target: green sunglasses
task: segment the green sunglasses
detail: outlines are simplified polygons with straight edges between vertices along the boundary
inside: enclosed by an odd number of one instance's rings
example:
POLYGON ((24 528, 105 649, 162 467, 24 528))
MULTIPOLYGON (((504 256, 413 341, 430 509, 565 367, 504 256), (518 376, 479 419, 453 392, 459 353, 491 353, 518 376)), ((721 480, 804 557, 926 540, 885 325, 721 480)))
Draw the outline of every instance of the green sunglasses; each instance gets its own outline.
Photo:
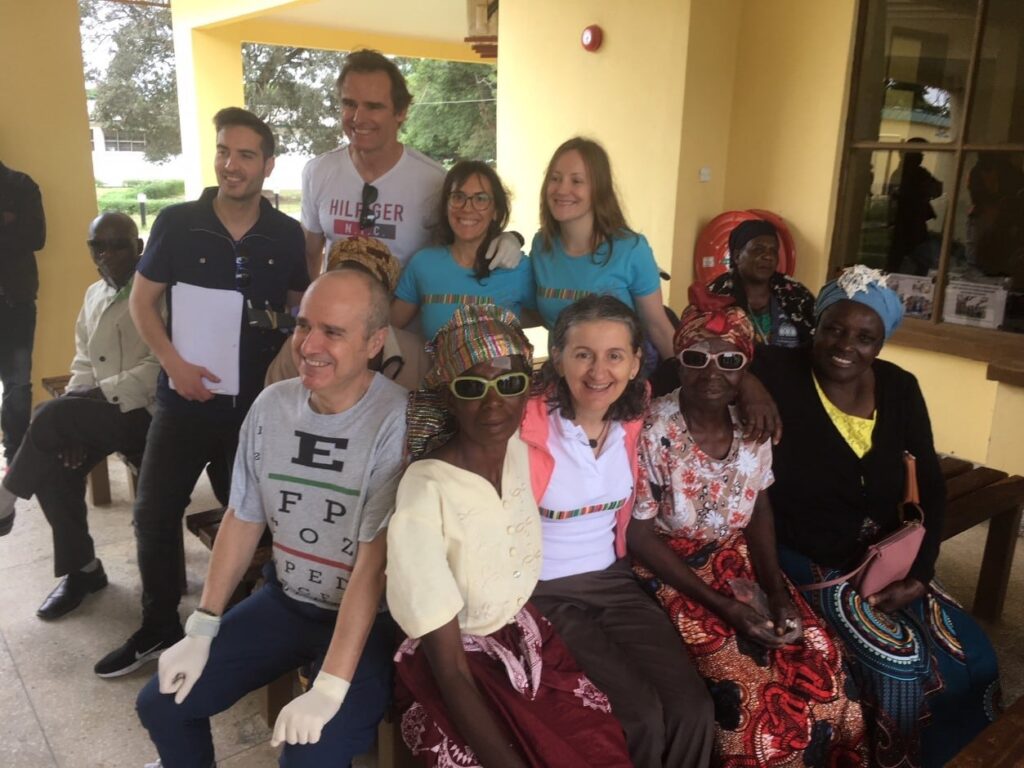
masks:
POLYGON ((516 397, 526 392, 530 383, 530 376, 523 372, 511 372, 499 376, 493 379, 466 375, 455 377, 449 385, 449 389, 456 398, 463 400, 476 400, 483 399, 492 387, 501 397, 516 397))

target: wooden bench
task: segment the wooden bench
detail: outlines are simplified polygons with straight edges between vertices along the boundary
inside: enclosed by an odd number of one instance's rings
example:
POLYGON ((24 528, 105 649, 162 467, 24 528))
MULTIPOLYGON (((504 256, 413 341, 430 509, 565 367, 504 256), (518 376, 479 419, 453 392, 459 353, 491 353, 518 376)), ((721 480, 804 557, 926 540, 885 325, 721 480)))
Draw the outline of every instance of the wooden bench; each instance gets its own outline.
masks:
POLYGON ((1024 697, 1021 697, 994 722, 990 725, 963 750, 947 764, 947 768, 1018 768, 1024 764, 1024 697))
POLYGON ((940 457, 940 463, 947 486, 947 507, 942 539, 948 539, 988 519, 989 527, 972 612, 976 616, 988 621, 998 621, 1003 611, 1024 505, 1024 477, 1010 476, 1005 472, 949 456, 940 457))

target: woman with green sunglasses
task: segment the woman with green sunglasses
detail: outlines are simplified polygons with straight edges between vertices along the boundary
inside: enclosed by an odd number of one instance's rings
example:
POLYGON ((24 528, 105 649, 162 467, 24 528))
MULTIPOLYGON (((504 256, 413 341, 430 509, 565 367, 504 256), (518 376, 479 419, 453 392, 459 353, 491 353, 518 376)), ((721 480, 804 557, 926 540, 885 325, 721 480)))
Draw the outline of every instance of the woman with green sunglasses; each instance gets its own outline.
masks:
POLYGON ((471 305, 459 307, 431 343, 435 364, 425 380, 425 389, 413 394, 407 411, 409 451, 414 460, 401 482, 388 532, 387 598, 391 613, 410 639, 403 643, 397 657, 396 707, 402 712, 402 733, 410 749, 429 765, 565 767, 613 766, 624 768, 630 764, 621 729, 611 714, 607 698, 580 670, 548 621, 528 602, 541 568, 540 521, 530 487, 528 451, 517 435, 529 389, 532 349, 512 313, 492 305, 471 305))

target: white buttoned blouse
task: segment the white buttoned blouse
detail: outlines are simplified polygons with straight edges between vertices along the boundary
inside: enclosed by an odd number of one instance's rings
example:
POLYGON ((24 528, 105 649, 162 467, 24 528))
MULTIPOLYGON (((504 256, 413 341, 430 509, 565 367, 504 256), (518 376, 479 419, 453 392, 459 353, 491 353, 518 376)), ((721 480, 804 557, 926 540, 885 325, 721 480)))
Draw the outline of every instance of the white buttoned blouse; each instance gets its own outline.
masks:
POLYGON ((427 459, 411 463, 398 487, 395 512, 388 527, 387 602, 393 617, 410 638, 419 638, 457 617, 462 633, 486 636, 508 623, 529 599, 538 580, 541 564, 541 536, 538 510, 531 491, 527 451, 517 432, 509 441, 503 468, 501 497, 485 478, 439 460, 427 459))

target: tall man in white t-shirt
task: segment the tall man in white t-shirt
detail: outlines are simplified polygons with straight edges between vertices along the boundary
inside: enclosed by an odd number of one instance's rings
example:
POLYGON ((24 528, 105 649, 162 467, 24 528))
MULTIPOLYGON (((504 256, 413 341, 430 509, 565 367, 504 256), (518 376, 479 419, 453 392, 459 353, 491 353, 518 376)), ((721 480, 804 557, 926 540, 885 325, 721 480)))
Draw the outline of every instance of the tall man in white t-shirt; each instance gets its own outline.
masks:
POLYGON ((374 50, 356 50, 347 56, 336 85, 341 106, 341 125, 349 144, 312 159, 303 170, 301 222, 305 233, 307 261, 312 278, 323 271, 324 246, 361 233, 383 241, 403 266, 413 254, 429 242, 445 172, 440 164, 398 141, 398 131, 405 120, 412 97, 401 73, 392 61, 374 50))
MULTIPOLYGON (((301 221, 305 236, 306 257, 311 279, 323 272, 325 243, 328 249, 336 241, 359 235, 371 236, 383 241, 403 267, 416 251, 430 244, 433 227, 442 208, 440 197, 445 171, 441 165, 420 152, 399 142, 398 133, 413 100, 402 74, 392 61, 377 51, 363 49, 349 53, 336 83, 341 109, 341 124, 349 144, 316 157, 307 163, 302 174, 301 221)), ((493 268, 515 268, 521 256, 522 237, 508 232, 493 241, 487 254, 493 268)))

